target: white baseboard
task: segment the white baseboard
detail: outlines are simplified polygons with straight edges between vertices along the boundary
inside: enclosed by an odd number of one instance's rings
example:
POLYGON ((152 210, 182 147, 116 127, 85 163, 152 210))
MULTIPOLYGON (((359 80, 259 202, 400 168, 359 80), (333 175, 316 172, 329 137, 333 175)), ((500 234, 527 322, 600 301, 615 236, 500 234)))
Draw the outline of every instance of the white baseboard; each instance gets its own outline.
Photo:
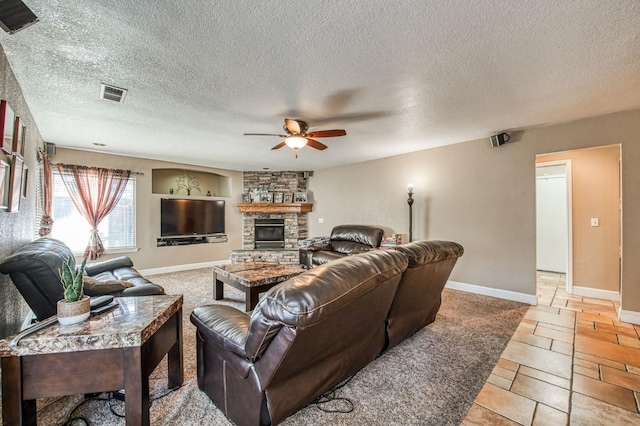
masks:
POLYGON ((633 324, 640 325, 640 312, 623 310, 620 307, 619 313, 619 317, 620 321, 633 324))
POLYGON ((537 299, 536 295, 533 295, 505 290, 458 282, 452 281, 448 281, 445 288, 473 293, 509 300, 535 305, 537 304, 537 299))
POLYGON ((148 269, 137 271, 143 276, 160 274, 176 272, 188 270, 204 268, 216 266, 226 264, 231 262, 228 260, 223 260, 219 261, 215 261, 187 264, 177 265, 165 267, 148 269))
POLYGON ((596 289, 579 286, 572 286, 572 294, 576 295, 615 301, 620 301, 620 293, 615 291, 596 289))

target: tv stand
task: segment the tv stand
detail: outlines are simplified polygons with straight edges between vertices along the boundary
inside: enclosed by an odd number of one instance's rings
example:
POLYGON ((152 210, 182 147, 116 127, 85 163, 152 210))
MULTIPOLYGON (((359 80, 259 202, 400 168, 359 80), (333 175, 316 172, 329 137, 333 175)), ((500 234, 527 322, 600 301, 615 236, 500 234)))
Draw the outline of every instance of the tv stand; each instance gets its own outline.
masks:
POLYGON ((225 234, 214 234, 216 235, 205 236, 183 237, 165 237, 157 238, 157 247, 177 246, 184 245, 201 244, 220 243, 228 241, 228 236, 225 234))

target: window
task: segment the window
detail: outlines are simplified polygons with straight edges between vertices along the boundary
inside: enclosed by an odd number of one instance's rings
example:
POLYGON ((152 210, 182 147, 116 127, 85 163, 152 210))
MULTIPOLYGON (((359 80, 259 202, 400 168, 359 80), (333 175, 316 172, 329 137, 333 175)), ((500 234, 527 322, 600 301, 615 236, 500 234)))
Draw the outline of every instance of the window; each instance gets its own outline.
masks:
MULTIPOLYGON (((83 253, 89 241, 91 227, 78 211, 70 197, 59 173, 55 169, 52 173, 53 189, 53 210, 52 214, 54 221, 51 236, 66 243, 72 251, 83 253)), ((131 176, 123 194, 114 210, 102 220, 98 228, 99 234, 106 251, 132 249, 136 247, 135 228, 135 176, 131 176)))

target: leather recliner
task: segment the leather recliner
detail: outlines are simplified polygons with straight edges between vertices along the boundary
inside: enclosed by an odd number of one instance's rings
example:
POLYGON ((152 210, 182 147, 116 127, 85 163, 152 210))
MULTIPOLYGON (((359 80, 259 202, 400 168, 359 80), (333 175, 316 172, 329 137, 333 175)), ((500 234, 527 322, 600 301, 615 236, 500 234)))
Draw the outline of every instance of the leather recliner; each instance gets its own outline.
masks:
MULTIPOLYGON (((63 262, 74 255, 71 251, 62 241, 51 238, 41 238, 27 244, 0 262, 0 273, 10 275, 11 279, 39 321, 43 320, 56 314, 56 302, 63 299, 63 288, 60 278, 63 262)), ((87 264, 85 270, 87 275, 99 281, 116 280, 127 281, 135 285, 133 287, 125 288, 121 291, 109 293, 115 297, 158 295, 164 294, 164 289, 143 277, 134 269, 131 259, 123 256, 105 261, 87 264)))
POLYGON ((374 360, 383 349, 386 341, 385 321, 402 273, 407 268, 407 258, 398 251, 377 251, 349 256, 309 270, 269 290, 250 316, 232 307, 221 305, 202 306, 195 309, 190 318, 197 329, 197 384, 230 420, 238 425, 262 425, 277 424, 374 360))
POLYGON ((435 320, 438 311, 441 305, 441 294, 452 271, 459 257, 463 255, 464 249, 460 244, 448 241, 417 241, 392 248, 404 254, 408 260, 408 266, 401 279, 390 310, 387 322, 388 349, 394 346, 435 320))
POLYGON ((340 258, 348 255, 357 254, 376 249, 380 246, 384 231, 382 228, 364 225, 341 225, 333 228, 328 243, 319 243, 311 244, 307 249, 307 266, 311 267, 323 264, 340 258))

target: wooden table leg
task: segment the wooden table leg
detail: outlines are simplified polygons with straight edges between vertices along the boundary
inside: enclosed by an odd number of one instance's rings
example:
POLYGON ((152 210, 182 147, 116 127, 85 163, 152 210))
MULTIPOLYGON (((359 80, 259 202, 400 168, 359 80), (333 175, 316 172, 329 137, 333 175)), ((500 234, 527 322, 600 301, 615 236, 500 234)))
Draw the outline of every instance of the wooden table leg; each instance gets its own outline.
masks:
POLYGON ((258 289, 255 287, 248 287, 245 291, 245 311, 250 311, 254 309, 258 302, 258 298, 259 294, 258 289))
POLYGON ((176 328, 177 340, 168 353, 168 388, 170 389, 182 385, 183 381, 183 363, 182 336, 183 332, 182 327, 182 308, 180 308, 170 320, 176 321, 176 328))
POLYGON ((148 376, 150 372, 148 370, 148 348, 146 343, 141 347, 127 347, 124 351, 125 402, 126 425, 131 426, 135 425, 150 426, 149 403, 149 383, 148 376))
POLYGON ((11 357, 3 357, 1 362, 2 372, 2 416, 4 425, 36 425, 36 400, 22 400, 22 376, 21 361, 19 357, 13 356, 11 357))
POLYGON ((217 275, 214 271, 213 275, 214 281, 214 300, 219 300, 223 299, 223 289, 224 283, 217 278, 217 275))

